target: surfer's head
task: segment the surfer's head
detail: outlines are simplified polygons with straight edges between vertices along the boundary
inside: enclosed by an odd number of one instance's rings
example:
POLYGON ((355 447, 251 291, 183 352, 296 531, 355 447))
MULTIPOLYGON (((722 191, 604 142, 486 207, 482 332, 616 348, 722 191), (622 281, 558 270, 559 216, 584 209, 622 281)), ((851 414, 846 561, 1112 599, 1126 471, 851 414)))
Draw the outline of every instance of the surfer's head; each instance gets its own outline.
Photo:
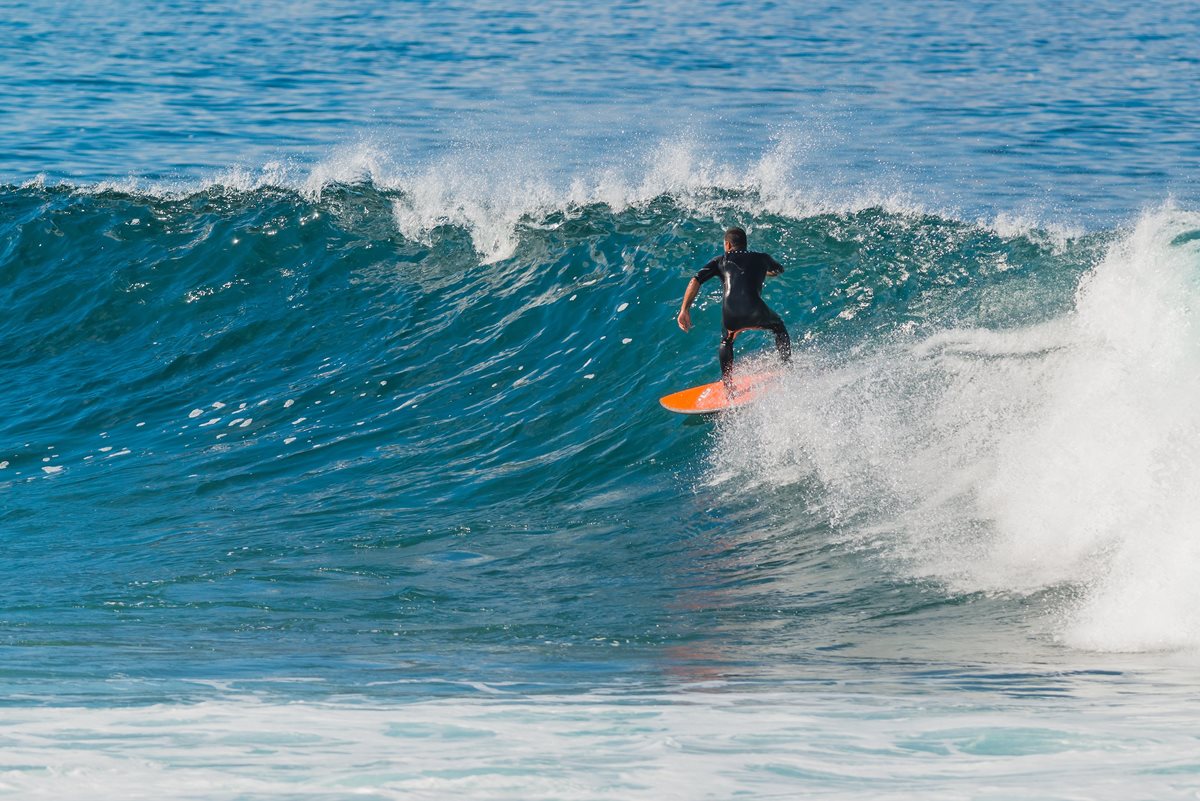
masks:
POLYGON ((731 227, 725 231, 724 243, 726 252, 738 250, 745 250, 747 247, 747 235, 745 230, 739 227, 731 227))

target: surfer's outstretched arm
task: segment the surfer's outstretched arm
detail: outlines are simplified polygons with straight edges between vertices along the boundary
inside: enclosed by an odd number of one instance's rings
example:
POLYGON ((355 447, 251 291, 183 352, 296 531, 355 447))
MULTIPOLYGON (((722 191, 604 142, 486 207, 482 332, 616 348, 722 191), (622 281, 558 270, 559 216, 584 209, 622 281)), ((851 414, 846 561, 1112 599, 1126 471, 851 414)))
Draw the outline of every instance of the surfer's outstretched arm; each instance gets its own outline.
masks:
POLYGON ((690 317, 690 307, 699 293, 700 287, 700 283, 697 279, 692 278, 686 288, 680 311, 677 317, 677 322, 680 328, 685 332, 689 331, 692 324, 690 317))

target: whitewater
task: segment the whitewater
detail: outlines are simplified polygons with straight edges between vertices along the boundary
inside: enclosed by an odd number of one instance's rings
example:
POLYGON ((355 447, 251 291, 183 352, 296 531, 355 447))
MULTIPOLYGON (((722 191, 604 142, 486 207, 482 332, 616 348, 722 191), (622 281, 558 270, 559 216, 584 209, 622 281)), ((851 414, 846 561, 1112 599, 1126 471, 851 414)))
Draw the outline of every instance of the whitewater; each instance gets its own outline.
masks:
MULTIPOLYGON (((103 2, 87 20, 66 4, 0 3, 0 110, 0 358, 0 798, 724 799, 728 798, 1167 799, 1199 796, 1200 416, 1200 201, 1190 85, 1195 27, 1181 7, 987 5, 916 9, 890 4, 739 9, 719 4, 508 9, 490 3, 164 6, 148 11, 103 2), (764 292, 790 328, 796 356, 760 401, 719 418, 685 419, 662 410, 659 396, 717 376, 720 293, 702 291, 687 335, 673 324, 685 285, 734 224, 787 268, 764 292)), ((739 337, 739 366, 778 370, 768 334, 739 337)))

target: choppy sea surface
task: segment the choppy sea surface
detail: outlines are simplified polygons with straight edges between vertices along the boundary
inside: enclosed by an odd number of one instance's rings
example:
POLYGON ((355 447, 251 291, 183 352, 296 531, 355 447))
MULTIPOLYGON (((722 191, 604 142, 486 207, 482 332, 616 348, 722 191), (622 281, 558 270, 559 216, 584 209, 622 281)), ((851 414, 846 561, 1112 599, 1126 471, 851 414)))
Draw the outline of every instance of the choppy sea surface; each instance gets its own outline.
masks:
MULTIPOLYGON (((1062 3, 544 4, 519 10, 496 3, 0 2, 0 797, 74 799, 730 799, 1164 799, 1200 797, 1200 147, 1200 19, 1189 4, 1062 3), (760 402, 715 419, 683 419, 659 408, 658 396, 717 376, 720 295, 706 284, 686 336, 673 323, 685 283, 736 223, 787 268, 765 293, 791 329, 797 356, 760 402)), ((766 334, 739 338, 740 364, 776 370, 766 334)))

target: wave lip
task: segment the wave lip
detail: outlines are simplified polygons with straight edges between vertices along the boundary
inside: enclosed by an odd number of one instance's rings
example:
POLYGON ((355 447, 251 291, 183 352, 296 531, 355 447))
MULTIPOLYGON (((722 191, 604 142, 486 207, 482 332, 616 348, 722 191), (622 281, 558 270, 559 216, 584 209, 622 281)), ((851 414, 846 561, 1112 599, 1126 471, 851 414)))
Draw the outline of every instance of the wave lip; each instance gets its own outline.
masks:
MULTIPOLYGON (((584 167, 566 176, 558 174, 533 147, 514 146, 505 151, 467 146, 426 162, 408 163, 376 142, 366 140, 333 149, 325 159, 309 165, 293 160, 270 160, 258 167, 232 166, 197 179, 149 179, 132 176, 91 183, 51 182, 42 174, 23 187, 58 187, 85 194, 117 194, 146 199, 177 200, 206 193, 241 195, 280 190, 294 192, 308 202, 319 202, 324 195, 345 186, 365 186, 392 198, 395 224, 405 237, 428 244, 434 231, 449 224, 466 230, 485 264, 511 258, 518 250, 522 225, 537 224, 555 214, 577 215, 596 203, 618 214, 666 198, 693 215, 724 219, 735 217, 741 222, 767 216, 798 220, 821 214, 851 214, 873 207, 895 215, 937 214, 951 219, 959 215, 952 208, 934 209, 897 184, 863 184, 835 187, 816 181, 809 173, 812 146, 800 133, 781 136, 758 157, 743 161, 719 160, 690 138, 664 140, 640 153, 635 151, 618 164, 604 163, 584 167)), ((989 226, 1005 237, 1052 230, 1034 219, 1001 213, 989 226)))

